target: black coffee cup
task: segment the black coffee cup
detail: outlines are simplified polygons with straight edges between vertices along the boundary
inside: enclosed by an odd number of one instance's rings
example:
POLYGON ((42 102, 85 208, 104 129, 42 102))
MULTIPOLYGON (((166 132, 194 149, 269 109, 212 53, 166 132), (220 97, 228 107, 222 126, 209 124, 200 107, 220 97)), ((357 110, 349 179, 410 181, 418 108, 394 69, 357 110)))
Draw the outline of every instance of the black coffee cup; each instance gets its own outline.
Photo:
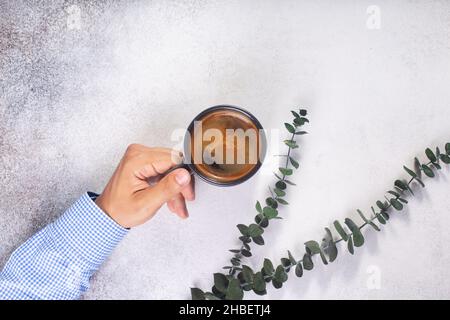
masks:
POLYGON ((248 111, 242 108, 230 105, 218 105, 206 109, 196 116, 189 125, 184 140, 184 163, 178 167, 184 167, 207 183, 218 186, 233 186, 241 183, 249 179, 258 171, 261 166, 265 156, 267 143, 266 137, 262 126, 255 116, 248 111), (208 132, 221 133, 225 132, 225 143, 222 136, 222 145, 214 139, 205 145, 204 136, 201 137, 202 146, 194 144, 200 140, 197 130, 199 123, 206 129, 205 135, 208 132), (225 150, 226 156, 221 158, 227 160, 220 163, 217 161, 219 152, 211 152, 212 155, 208 156, 207 148, 216 142, 214 151, 221 150, 225 150), (251 143, 252 139, 254 140, 253 131, 255 131, 257 141, 255 148, 255 143, 251 143), (200 159, 197 155, 198 150, 201 150, 201 154, 200 159), (239 148, 239 142, 243 143, 244 147, 239 148), (244 140, 238 141, 239 137, 242 139, 244 133, 244 140), (234 162, 229 160, 229 155, 234 162), (239 158, 239 152, 241 152, 241 158, 239 158), (258 157, 255 159, 255 151, 258 157), (238 159, 244 160, 239 163, 238 159))

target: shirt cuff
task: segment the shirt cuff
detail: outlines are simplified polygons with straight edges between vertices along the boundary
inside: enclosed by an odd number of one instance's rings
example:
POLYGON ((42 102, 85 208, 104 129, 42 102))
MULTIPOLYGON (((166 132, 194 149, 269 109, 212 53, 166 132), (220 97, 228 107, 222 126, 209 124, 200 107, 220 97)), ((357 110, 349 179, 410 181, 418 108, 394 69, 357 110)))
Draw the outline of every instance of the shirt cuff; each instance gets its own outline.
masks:
POLYGON ((127 234, 128 230, 117 223, 112 219, 97 206, 91 197, 93 193, 85 193, 59 218, 52 224, 53 231, 69 246, 80 256, 89 263, 97 267, 107 258, 122 239, 127 234))

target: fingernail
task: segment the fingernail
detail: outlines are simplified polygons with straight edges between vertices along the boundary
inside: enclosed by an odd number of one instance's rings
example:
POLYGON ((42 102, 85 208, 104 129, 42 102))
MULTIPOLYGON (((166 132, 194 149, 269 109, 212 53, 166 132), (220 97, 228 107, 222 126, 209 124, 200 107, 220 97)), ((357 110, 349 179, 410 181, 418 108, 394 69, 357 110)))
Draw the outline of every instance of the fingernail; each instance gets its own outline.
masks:
POLYGON ((189 173, 183 170, 183 171, 180 172, 176 174, 175 179, 178 185, 183 186, 187 185, 188 184, 190 180, 190 176, 189 173))

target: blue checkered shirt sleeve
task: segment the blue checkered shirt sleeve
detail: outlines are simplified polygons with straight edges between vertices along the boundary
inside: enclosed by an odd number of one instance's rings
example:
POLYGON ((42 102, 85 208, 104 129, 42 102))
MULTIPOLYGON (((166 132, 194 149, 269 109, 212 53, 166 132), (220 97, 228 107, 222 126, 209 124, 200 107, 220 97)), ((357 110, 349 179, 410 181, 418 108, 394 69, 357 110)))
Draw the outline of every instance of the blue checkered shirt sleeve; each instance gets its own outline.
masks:
POLYGON ((0 275, 0 299, 78 299, 88 288, 91 277, 129 230, 119 225, 103 212, 93 201, 95 194, 85 193, 60 217, 33 236, 13 252, 0 275))

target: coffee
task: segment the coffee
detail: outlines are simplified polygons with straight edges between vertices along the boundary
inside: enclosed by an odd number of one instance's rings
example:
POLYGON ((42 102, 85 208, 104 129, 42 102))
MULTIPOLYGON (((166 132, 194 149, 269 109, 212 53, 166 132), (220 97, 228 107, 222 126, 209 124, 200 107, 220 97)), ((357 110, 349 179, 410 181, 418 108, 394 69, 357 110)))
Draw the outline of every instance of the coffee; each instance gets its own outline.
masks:
POLYGON ((224 185, 243 180, 252 175, 260 165, 261 145, 261 127, 257 120, 252 118, 245 112, 237 108, 224 107, 226 108, 215 108, 200 115, 189 128, 190 140, 190 154, 191 162, 198 174, 220 184, 224 185))

